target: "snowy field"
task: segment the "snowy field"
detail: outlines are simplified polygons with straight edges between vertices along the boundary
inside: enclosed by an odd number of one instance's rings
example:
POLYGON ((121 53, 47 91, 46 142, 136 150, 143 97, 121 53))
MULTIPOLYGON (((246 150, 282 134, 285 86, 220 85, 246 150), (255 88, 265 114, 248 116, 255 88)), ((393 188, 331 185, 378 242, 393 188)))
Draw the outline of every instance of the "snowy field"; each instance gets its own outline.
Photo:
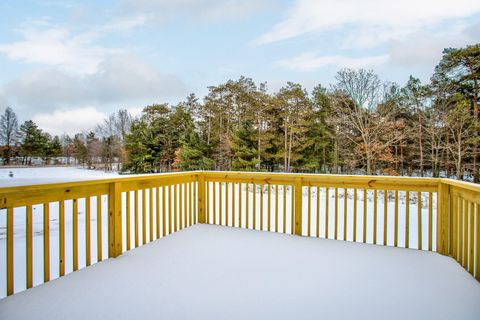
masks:
POLYGON ((196 225, 126 253, 119 258, 107 260, 43 285, 0 300, 0 319, 194 319, 414 319, 459 320, 480 318, 480 284, 452 259, 435 253, 271 233, 207 225, 196 225))

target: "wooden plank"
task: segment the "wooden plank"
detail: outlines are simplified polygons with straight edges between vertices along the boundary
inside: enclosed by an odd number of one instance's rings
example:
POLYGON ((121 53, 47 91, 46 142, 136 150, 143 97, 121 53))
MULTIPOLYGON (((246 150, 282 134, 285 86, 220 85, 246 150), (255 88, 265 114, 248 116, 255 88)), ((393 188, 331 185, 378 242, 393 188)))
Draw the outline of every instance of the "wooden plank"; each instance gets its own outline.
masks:
POLYGON ((468 221, 469 231, 469 242, 468 249, 469 247, 468 260, 468 270, 473 276, 474 274, 474 222, 474 203, 469 203, 468 215, 469 223, 468 221))
POLYGON ((33 286, 33 225, 32 208, 31 204, 26 207, 26 288, 28 289, 33 286))
POLYGON ((378 206, 378 195, 377 190, 374 190, 373 202, 374 206, 373 219, 373 244, 377 244, 377 232, 378 224, 377 226, 378 206))
POLYGON ((309 186, 307 186, 307 225, 307 236, 311 237, 311 217, 312 213, 311 208, 311 187, 309 186))
POLYGON ((177 232, 179 229, 179 204, 178 200, 179 194, 179 184, 175 184, 174 189, 174 232, 177 232))
POLYGON ((242 183, 239 183, 239 202, 238 215, 239 221, 238 219, 239 227, 242 228, 242 198, 243 190, 242 183))
POLYGON ((7 296, 14 294, 14 209, 10 207, 6 209, 7 213, 7 228, 6 251, 6 276, 7 292, 7 296))
POLYGON ((149 240, 150 242, 153 241, 154 237, 154 209, 153 201, 154 197, 153 192, 154 189, 153 188, 149 188, 148 191, 149 191, 148 196, 149 194, 149 204, 148 208, 149 216, 148 226, 149 232, 149 240))
POLYGON ((232 183, 232 201, 231 205, 232 217, 232 227, 235 227, 236 225, 236 216, 235 207, 236 209, 235 202, 236 198, 235 193, 235 183, 232 183))
POLYGON ((429 192, 428 199, 429 203, 428 201, 428 250, 431 251, 432 251, 432 244, 433 224, 433 193, 431 192, 429 192))
POLYGON ((249 206, 249 197, 250 199, 249 192, 249 185, 247 182, 246 187, 246 200, 245 213, 246 219, 245 217, 246 226, 247 230, 249 227, 249 206))
POLYGON ((131 250, 131 202, 131 192, 127 190, 126 195, 126 249, 127 251, 131 250))
POLYGON ((480 204, 476 204, 476 212, 475 216, 476 224, 476 246, 475 244, 476 250, 476 267, 475 276, 478 281, 480 281, 480 204))
POLYGON ((334 188, 335 200, 335 205, 334 210, 335 208, 334 223, 334 239, 337 240, 338 238, 338 188, 336 187, 334 188))
POLYGON ((344 212, 343 231, 343 240, 345 241, 347 240, 347 236, 348 218, 347 220, 348 214, 348 209, 347 205, 348 195, 348 189, 346 188, 344 188, 344 212))
POLYGON ((418 250, 422 250, 422 195, 420 191, 418 192, 417 193, 417 220, 417 230, 418 234, 417 237, 418 241, 417 248, 418 250))
POLYGON ((463 202, 463 213, 462 217, 463 223, 462 231, 463 235, 463 239, 462 266, 467 269, 468 251, 468 211, 469 203, 468 201, 464 199, 463 202))
POLYGON ((122 235, 122 206, 121 187, 120 183, 111 183, 108 197, 109 213, 108 217, 109 227, 109 257, 116 257, 122 254, 123 249, 122 242, 123 242, 122 235))
POLYGON ((146 195, 147 189, 142 189, 141 192, 142 203, 141 208, 142 228, 142 238, 141 245, 143 245, 147 243, 147 218, 146 220, 147 214, 147 204, 146 195))
POLYGON ((162 201, 161 199, 162 205, 162 237, 165 237, 167 234, 167 217, 166 206, 167 202, 166 191, 167 187, 166 186, 162 186, 162 201))
POLYGON ((65 205, 64 201, 59 201, 59 277, 64 276, 65 272, 65 205))
POLYGON ((286 228, 287 222, 287 185, 283 185, 283 233, 286 234, 287 232, 286 228))
POLYGON ((135 231, 134 236, 135 240, 134 243, 135 247, 138 247, 139 245, 139 199, 139 192, 140 191, 136 190, 134 192, 134 227, 135 231))
POLYGON ((267 231, 271 231, 271 212, 272 214, 271 205, 271 185, 269 184, 267 184, 268 191, 267 196, 267 204, 268 226, 267 231))
POLYGON ((43 250, 44 256, 43 260, 44 264, 43 263, 44 275, 44 282, 48 282, 50 279, 50 210, 49 203, 44 203, 43 206, 43 250))
POLYGON ((368 196, 367 189, 363 189, 364 192, 363 197, 363 243, 366 243, 367 227, 367 210, 368 196))
POLYGON ((202 174, 200 177, 199 175, 198 186, 198 191, 197 195, 198 199, 198 222, 201 223, 206 223, 206 209, 205 188, 205 182, 204 177, 202 174))
POLYGON ((458 230, 459 204, 458 197, 457 197, 452 194, 452 243, 451 247, 452 257, 457 260, 458 256, 458 230))
POLYGON ((213 217, 213 224, 217 224, 217 217, 216 219, 217 213, 216 209, 217 207, 216 195, 217 183, 215 182, 213 182, 212 200, 213 202, 212 206, 213 210, 212 209, 213 217))
POLYGON ((257 222, 256 224, 257 216, 257 206, 256 208, 257 200, 256 202, 257 194, 257 185, 255 184, 253 184, 253 229, 256 230, 256 228, 257 222))
POLYGON ((394 211, 395 209, 394 216, 394 246, 397 247, 398 247, 398 238, 399 228, 398 224, 399 204, 399 194, 398 190, 395 190, 395 202, 394 207, 395 205, 394 211))
POLYGON ((103 257, 102 250, 102 208, 101 195, 96 196, 97 202, 97 261, 102 261, 103 257))
POLYGON ((168 204, 169 202, 168 206, 169 210, 168 209, 169 215, 169 219, 168 217, 169 223, 169 228, 168 233, 170 234, 174 232, 173 223, 174 208, 173 193, 174 187, 173 185, 169 185, 169 189, 168 200, 169 198, 168 204))
MULTIPOLYGON (((219 218, 219 224, 222 225, 223 225, 223 219, 222 215, 223 211, 223 187, 222 183, 219 183, 219 218)), ((247 226, 248 228, 248 224, 247 222, 247 226)))
POLYGON ((356 239, 357 231, 357 188, 354 188, 354 193, 353 197, 354 201, 354 207, 353 212, 354 210, 353 229, 353 241, 356 242, 357 238, 356 239))
POLYGON ((320 188, 318 185, 316 188, 316 227, 316 237, 319 237, 320 235, 320 188))
POLYGON ((188 225, 188 215, 187 192, 187 185, 185 182, 183 185, 183 216, 184 214, 183 226, 185 229, 188 225))
POLYGON ((301 236, 302 234, 302 213, 303 191, 302 178, 296 178, 295 181, 295 234, 301 236))
POLYGON ((73 258, 73 271, 77 271, 78 269, 78 199, 73 199, 72 219, 73 239, 73 246, 72 250, 73 258))
POLYGON ((279 220, 279 185, 276 185, 275 188, 275 232, 278 232, 279 220))
POLYGON ((91 264, 91 199, 92 198, 88 197, 85 200, 85 241, 86 239, 85 246, 86 262, 86 266, 90 266, 91 264))
POLYGON ((388 190, 384 190, 384 209, 383 207, 384 215, 383 234, 383 245, 387 245, 388 237, 388 190))
POLYGON ((410 221, 409 217, 410 213, 410 193, 408 190, 406 193, 406 205, 405 224, 405 248, 409 248, 409 232, 410 228, 409 227, 410 221))
POLYGON ((326 193, 325 212, 325 238, 328 239, 329 237, 329 194, 330 188, 328 187, 326 187, 326 193))
POLYGON ((260 185, 260 230, 264 231, 264 223, 263 225, 264 217, 264 196, 263 192, 264 188, 264 185, 260 185))
POLYGON ((161 234, 161 217, 160 212, 161 202, 160 191, 160 187, 157 187, 156 190, 156 239, 159 239, 161 234))

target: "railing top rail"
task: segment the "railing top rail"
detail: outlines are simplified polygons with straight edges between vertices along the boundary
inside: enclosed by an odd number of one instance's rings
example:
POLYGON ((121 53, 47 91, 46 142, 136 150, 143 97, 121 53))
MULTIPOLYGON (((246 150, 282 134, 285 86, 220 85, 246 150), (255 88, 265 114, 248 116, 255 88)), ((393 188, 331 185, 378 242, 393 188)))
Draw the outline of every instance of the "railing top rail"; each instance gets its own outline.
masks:
POLYGON ((457 187, 480 193, 480 184, 476 184, 469 182, 461 181, 447 178, 443 178, 442 177, 441 182, 447 184, 451 186, 457 187))
POLYGON ((99 179, 92 179, 72 181, 62 182, 46 183, 32 184, 13 186, 0 187, 0 194, 34 191, 37 190, 43 190, 65 188, 70 188, 93 185, 105 184, 117 182, 147 181, 152 180, 162 180, 172 178, 182 177, 197 176, 200 171, 190 171, 186 172, 176 172, 164 173, 150 174, 128 175, 116 177, 99 179))

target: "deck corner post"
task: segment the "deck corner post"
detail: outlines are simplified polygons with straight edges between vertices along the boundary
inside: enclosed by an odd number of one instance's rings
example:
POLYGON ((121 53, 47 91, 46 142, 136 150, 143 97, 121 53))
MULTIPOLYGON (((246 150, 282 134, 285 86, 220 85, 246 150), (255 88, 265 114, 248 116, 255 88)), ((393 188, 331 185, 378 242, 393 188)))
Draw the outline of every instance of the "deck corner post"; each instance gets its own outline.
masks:
POLYGON ((205 202, 205 177, 203 172, 202 172, 198 174, 198 223, 202 223, 202 224, 206 223, 205 202))
POLYGON ((298 177, 295 180, 294 195, 294 199, 291 200, 294 201, 295 213, 295 226, 294 231, 295 235, 302 235, 302 205, 303 191, 302 178, 298 177))
POLYGON ((438 190, 437 211, 437 252, 443 255, 449 255, 449 228, 450 206, 450 186, 443 182, 439 182, 438 190))
POLYGON ((117 257, 121 255, 123 250, 122 249, 122 201, 121 182, 114 182, 109 184, 108 205, 109 209, 108 214, 108 223, 109 257, 117 257))

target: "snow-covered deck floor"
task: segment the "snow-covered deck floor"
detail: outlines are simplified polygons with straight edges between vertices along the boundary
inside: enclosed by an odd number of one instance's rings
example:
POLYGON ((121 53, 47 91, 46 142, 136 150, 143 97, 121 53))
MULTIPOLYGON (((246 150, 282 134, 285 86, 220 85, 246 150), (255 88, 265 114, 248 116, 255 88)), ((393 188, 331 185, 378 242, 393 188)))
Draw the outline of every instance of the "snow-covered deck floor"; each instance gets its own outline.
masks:
POLYGON ((7 298, 0 300, 0 319, 263 319, 480 319, 480 284, 458 265, 453 259, 434 253, 303 237, 206 225, 196 225, 167 237, 126 253, 119 258, 111 259, 7 298))

